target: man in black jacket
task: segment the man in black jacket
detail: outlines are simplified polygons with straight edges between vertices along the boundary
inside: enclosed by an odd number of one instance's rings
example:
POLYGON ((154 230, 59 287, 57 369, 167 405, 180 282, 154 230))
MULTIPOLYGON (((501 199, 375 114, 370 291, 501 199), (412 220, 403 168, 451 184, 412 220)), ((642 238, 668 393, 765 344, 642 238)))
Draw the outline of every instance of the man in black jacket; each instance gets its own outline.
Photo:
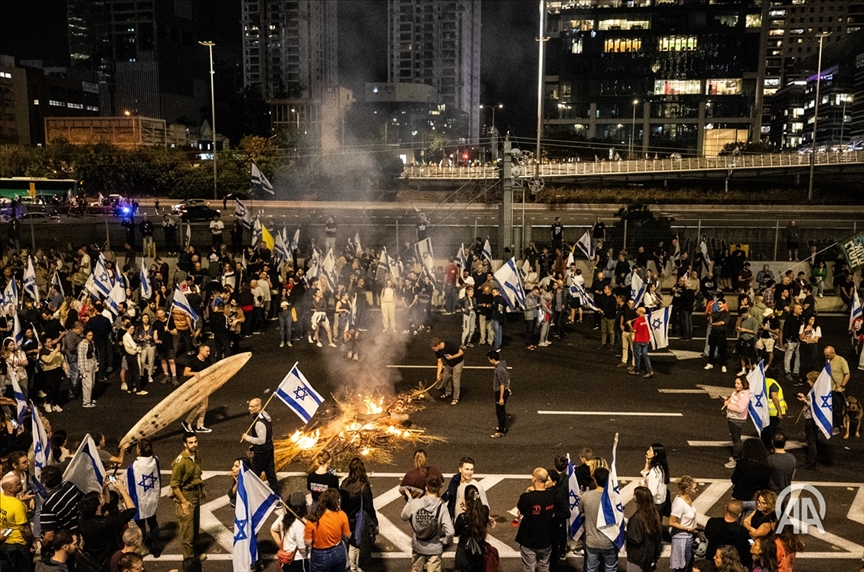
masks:
POLYGON ((742 564, 749 569, 752 563, 752 557, 750 552, 749 533, 739 522, 743 508, 743 503, 739 500, 732 499, 726 505, 724 516, 709 518, 706 524, 704 534, 708 542, 706 555, 713 555, 720 546, 727 545, 734 547, 738 552, 742 564))

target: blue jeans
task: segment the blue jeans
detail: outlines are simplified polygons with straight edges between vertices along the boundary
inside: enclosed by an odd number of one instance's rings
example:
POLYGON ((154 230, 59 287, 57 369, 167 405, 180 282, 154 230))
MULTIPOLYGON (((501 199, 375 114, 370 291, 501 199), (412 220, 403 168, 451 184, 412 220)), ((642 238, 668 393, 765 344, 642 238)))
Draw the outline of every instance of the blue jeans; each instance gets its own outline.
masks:
POLYGON ((635 369, 638 373, 644 365, 645 373, 651 372, 652 368, 649 356, 648 355, 648 350, 649 344, 642 342, 640 343, 634 343, 634 355, 635 369))
POLYGON ((493 319, 491 322, 494 337, 493 344, 493 350, 496 351, 500 350, 502 342, 503 332, 503 326, 502 322, 493 319))
POLYGON ((603 572, 617 572, 618 554, 617 548, 601 549, 586 547, 585 552, 586 556, 585 569, 586 572, 599 572, 601 561, 604 565, 603 572))
POLYGON ((343 572, 346 568, 346 553, 344 544, 340 543, 328 549, 312 549, 311 554, 311 563, 310 572, 343 572))
POLYGON ((456 302, 458 294, 458 289, 453 285, 446 285, 444 293, 444 300, 445 310, 452 314, 455 310, 456 302))
POLYGON ((281 342, 290 343, 292 334, 292 328, 293 322, 290 311, 286 312, 280 312, 279 317, 280 339, 281 342))
POLYGON ((68 397, 71 399, 75 392, 77 392, 80 385, 80 379, 79 381, 80 373, 79 367, 77 361, 69 363, 69 377, 68 397))

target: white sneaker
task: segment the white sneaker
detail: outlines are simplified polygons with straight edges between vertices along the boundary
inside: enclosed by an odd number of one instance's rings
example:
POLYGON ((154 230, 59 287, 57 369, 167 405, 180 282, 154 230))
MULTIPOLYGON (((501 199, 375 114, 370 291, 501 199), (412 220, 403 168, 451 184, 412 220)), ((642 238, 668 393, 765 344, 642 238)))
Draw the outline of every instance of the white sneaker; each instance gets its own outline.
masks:
POLYGON ((46 413, 47 412, 53 412, 53 409, 52 405, 46 403, 43 407, 46 413))
POLYGON ((64 410, 58 405, 54 405, 53 407, 53 411, 56 412, 61 412, 64 410))
POLYGON ((727 368, 726 366, 722 366, 721 368, 721 372, 723 373, 727 373, 727 368))
POLYGON ((731 457, 730 457, 728 462, 723 466, 726 468, 733 469, 736 467, 737 463, 735 459, 731 457))
POLYGON ((126 383, 122 383, 120 387, 121 391, 127 391, 128 389, 128 387, 126 383))
POLYGON ((329 342, 329 347, 336 348, 337 346, 336 344, 331 342, 330 344, 329 342))
POLYGON ((351 351, 349 351, 347 355, 348 359, 351 359, 353 356, 353 352, 351 351))
POLYGON ((310 344, 314 343, 312 336, 310 336, 312 335, 308 336, 308 341, 310 344))
POLYGON ((279 347, 282 348, 286 345, 285 344, 284 342, 280 342, 279 347))
POLYGON ((323 347, 322 343, 320 341, 316 343, 317 347, 323 347))
POLYGON ((709 363, 710 364, 706 364, 706 367, 705 365, 704 370, 709 370, 713 369, 714 366, 713 365, 709 363))
POLYGON ((290 341, 287 343, 287 347, 293 347, 291 342, 290 341))

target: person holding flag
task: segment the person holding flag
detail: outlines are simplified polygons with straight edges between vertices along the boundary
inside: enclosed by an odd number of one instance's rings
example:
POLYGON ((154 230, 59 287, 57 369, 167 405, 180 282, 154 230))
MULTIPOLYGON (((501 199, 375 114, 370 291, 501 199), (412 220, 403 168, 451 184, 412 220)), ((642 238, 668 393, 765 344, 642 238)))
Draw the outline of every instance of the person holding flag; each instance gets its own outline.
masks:
POLYGON ((827 366, 821 373, 813 371, 806 374, 806 380, 811 389, 807 395, 799 392, 796 398, 804 404, 803 415, 807 450, 805 463, 801 468, 808 470, 815 470, 821 453, 821 459, 827 464, 831 464, 833 453, 830 440, 833 432, 833 415, 830 388, 831 379, 826 370, 831 366, 827 366))
MULTIPOLYGON (((734 469, 741 457, 743 446, 741 435, 748 418, 751 407, 751 393, 749 377, 738 376, 735 380, 734 390, 730 397, 725 399, 723 408, 726 412, 727 423, 732 441, 732 455, 724 467, 734 469)), ((759 375, 759 367, 752 372, 750 376, 759 375)), ((760 425, 757 424, 757 429, 761 431, 760 425)), ((764 401, 764 388, 762 393, 764 401)), ((762 382, 764 387, 764 378, 762 382)), ((760 424, 762 418, 760 415, 760 424)))
POLYGON ((636 309, 637 317, 629 322, 633 332, 634 369, 627 372, 632 375, 639 375, 643 368, 645 372, 643 377, 648 378, 655 377, 648 352, 648 347, 651 342, 651 335, 650 328, 644 307, 640 307, 636 309))
POLYGON ((144 543, 156 558, 161 554, 161 547, 159 539, 160 531, 157 519, 156 512, 161 495, 161 483, 159 459, 154 455, 151 441, 144 437, 136 445, 137 457, 126 470, 126 481, 128 490, 136 511, 134 518, 136 524, 144 535, 144 543), (149 525, 149 537, 145 532, 149 525))
POLYGON ((257 536, 268 517, 280 502, 279 496, 274 493, 249 469, 241 463, 237 477, 237 490, 234 517, 234 538, 232 558, 234 572, 247 572, 258 569, 259 559, 257 536))
POLYGON ((602 466, 595 469, 593 477, 597 488, 584 492, 579 503, 579 509, 584 519, 585 538, 583 543, 585 552, 585 570, 596 572, 600 570, 602 564, 607 572, 617 570, 618 556, 619 549, 613 542, 600 528, 606 523, 600 520, 602 512, 602 498, 610 476, 610 471, 602 466))
POLYGON ((278 494, 280 490, 278 480, 275 469, 272 420, 269 414, 265 411, 259 398, 252 398, 248 404, 248 411, 255 419, 250 430, 242 435, 241 440, 250 443, 250 450, 252 454, 252 470, 255 476, 265 473, 268 485, 272 491, 278 494))

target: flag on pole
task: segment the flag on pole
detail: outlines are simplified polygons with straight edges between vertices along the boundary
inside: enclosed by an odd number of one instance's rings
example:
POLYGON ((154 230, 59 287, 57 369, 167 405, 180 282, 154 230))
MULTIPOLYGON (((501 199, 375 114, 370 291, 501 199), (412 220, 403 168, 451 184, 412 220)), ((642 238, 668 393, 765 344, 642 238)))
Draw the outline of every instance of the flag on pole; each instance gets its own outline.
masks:
POLYGON ((160 467, 158 459, 154 456, 148 457, 137 457, 133 463, 126 469, 126 483, 130 497, 135 505, 136 511, 134 518, 137 521, 146 519, 155 515, 161 495, 161 488, 160 467))
POLYGON ((10 306, 18 307, 18 292, 16 280, 13 276, 7 284, 4 290, 3 297, 3 306, 10 306))
POLYGON ((310 421, 323 401, 323 397, 314 390, 295 364, 276 389, 276 396, 297 414, 306 424, 310 421))
POLYGON ((13 338, 17 347, 20 347, 23 343, 24 340, 23 331, 16 307, 12 307, 11 311, 13 318, 13 338))
POLYGON ((832 381, 830 363, 826 364, 813 386, 809 395, 812 414, 815 423, 826 439, 831 439, 833 428, 833 410, 832 381))
POLYGON ((465 253, 464 247, 464 243, 462 243, 459 250, 457 252, 456 257, 456 262, 460 267, 463 270, 467 269, 467 259, 465 253))
POLYGON ((616 433, 613 449, 612 461, 609 468, 609 477, 601 496, 601 502, 598 511, 597 528, 613 542, 620 551, 625 541, 624 516, 624 508, 621 502, 619 485, 617 475, 616 460, 617 454, 618 434, 616 433))
POLYGON ((487 259, 491 267, 492 262, 493 262, 492 258, 492 254, 491 245, 488 238, 487 236, 482 249, 482 256, 487 259))
POLYGON ((152 287, 149 280, 148 273, 145 260, 142 258, 140 275, 141 291, 141 296, 143 300, 149 300, 152 296, 153 292, 152 287))
POLYGON ((354 242, 355 256, 359 256, 362 255, 363 250, 361 244, 359 235, 359 231, 355 232, 354 242))
POLYGON ((769 398, 767 390, 767 381, 764 369, 764 362, 760 360, 759 364, 745 377, 749 381, 750 393, 750 402, 748 406, 749 415, 759 435, 768 425, 770 420, 769 407, 769 398))
POLYGON ((23 278, 23 283, 24 291, 30 295, 37 305, 40 300, 39 292, 36 283, 36 276, 31 256, 28 256, 26 269, 24 269, 23 278))
POLYGON ((82 441, 66 469, 63 475, 63 482, 72 482, 82 493, 95 492, 101 492, 106 473, 95 444, 91 436, 87 434, 82 441))
POLYGON ((253 218, 251 214, 245 205, 240 199, 235 197, 234 214, 235 217, 240 219, 243 225, 247 227, 247 228, 251 228, 253 224, 253 218))
POLYGON ((189 316, 193 323, 198 321, 198 315, 191 306, 183 293, 178 286, 175 290, 172 304, 172 308, 176 308, 184 312, 189 316))
POLYGON ((61 296, 65 298, 65 294, 61 279, 60 278, 59 273, 55 270, 52 277, 52 284, 57 290, 61 296))
POLYGON ((274 248, 275 244, 275 240, 269 230, 262 224, 261 227, 261 239, 264 243, 267 248, 272 252, 274 248))
POLYGON ((507 304, 509 310, 512 311, 518 307, 524 308, 525 304, 525 293, 516 263, 515 258, 511 258, 494 273, 493 277, 499 288, 501 295, 507 304))
POLYGON ((416 243, 415 248, 419 260, 432 281, 434 282, 434 254, 430 238, 428 237, 416 243))
POLYGON ((252 189, 274 195, 274 189, 272 185, 261 171, 257 164, 253 161, 251 164, 251 181, 252 189))
POLYGON ((668 333, 671 314, 671 307, 667 307, 651 312, 645 316, 648 323, 651 340, 651 346, 654 350, 668 347, 668 333))
POLYGON ((599 308, 596 304, 592 296, 585 290, 583 285, 573 284, 570 287, 571 296, 572 295, 580 298, 582 304, 587 306, 594 311, 599 311, 599 308))
POLYGON ((566 262, 566 268, 568 268, 575 263, 574 254, 572 250, 572 248, 568 253, 567 259, 566 262))
POLYGON ((311 283, 311 280, 318 278, 321 273, 319 258, 319 253, 318 255, 317 249, 313 254, 308 267, 305 277, 307 281, 307 284, 311 283))
POLYGON ((634 301, 636 307, 638 307, 642 301, 642 299, 647 289, 645 284, 638 272, 632 270, 631 275, 631 286, 630 291, 631 297, 634 301))
POLYGON ((252 243, 253 247, 257 246, 257 244, 263 240, 263 234, 262 225, 259 217, 256 217, 253 224, 252 243))
POLYGON ((568 539, 576 539, 580 537, 584 531, 584 516, 580 511, 580 496, 579 498, 580 489, 573 464, 568 453, 568 465, 567 469, 568 483, 568 503, 570 514, 568 525, 568 539))
POLYGON ((857 290, 853 290, 853 296, 850 313, 849 326, 849 332, 853 331, 853 328, 855 320, 864 317, 862 314, 862 307, 860 299, 857 290))
POLYGON ((522 266, 520 269, 521 275, 523 278, 527 276, 529 272, 531 272, 532 268, 529 260, 526 258, 523 262, 522 266))
POLYGON ((41 417, 36 406, 30 401, 31 413, 31 419, 34 448, 34 478, 32 482, 38 491, 44 498, 48 495, 41 482, 41 477, 42 469, 47 466, 50 458, 51 448, 50 440, 41 417))
POLYGON ((13 391, 13 397, 16 403, 16 419, 19 424, 22 424, 27 410, 27 400, 23 391, 18 381, 17 377, 15 374, 8 376, 10 378, 13 391))
POLYGON ((126 302, 126 294, 121 281, 117 280, 114 284, 108 296, 105 301, 106 303, 106 307, 116 316, 120 314, 119 304, 126 302))
POLYGON ((588 260, 594 260, 595 256, 595 251, 594 242, 591 236, 590 230, 587 230, 577 242, 576 245, 583 254, 588 260))
POLYGON ((703 268, 706 273, 710 270, 711 262, 705 237, 703 237, 699 245, 699 249, 703 256, 703 268))
POLYGON ((290 260, 290 256, 287 248, 285 245, 282 234, 277 232, 274 237, 274 243, 273 254, 277 267, 282 265, 281 264, 290 260))
POLYGON ((280 501, 279 497, 249 469, 242 463, 237 480, 237 491, 234 520, 234 533, 232 559, 234 572, 250 572, 259 560, 257 535, 271 513, 280 501))
POLYGON ((290 248, 292 252, 298 252, 299 250, 299 245, 300 229, 298 228, 295 232, 295 233, 290 245, 290 248))
POLYGON ((348 332, 352 327, 356 327, 357 319, 357 295, 355 292, 351 305, 351 310, 346 318, 346 322, 343 334, 348 332))
POLYGON ((338 275, 335 266, 335 258, 332 249, 330 249, 325 257, 321 267, 332 289, 335 289, 337 283, 338 275))
POLYGON ((677 232, 674 241, 674 249, 670 260, 674 267, 680 259, 681 257, 680 241, 679 236, 677 232))

